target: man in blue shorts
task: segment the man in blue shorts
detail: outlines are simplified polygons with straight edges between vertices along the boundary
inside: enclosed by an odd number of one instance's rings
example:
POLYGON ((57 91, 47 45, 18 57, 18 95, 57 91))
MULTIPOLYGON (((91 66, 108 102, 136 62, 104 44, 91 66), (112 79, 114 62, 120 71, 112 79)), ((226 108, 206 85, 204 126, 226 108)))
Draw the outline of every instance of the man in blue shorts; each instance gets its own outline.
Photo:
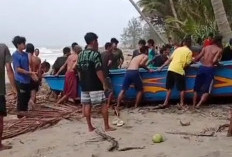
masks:
POLYGON ((194 90, 193 107, 195 108, 199 108, 207 99, 209 95, 213 85, 214 75, 215 75, 216 65, 219 61, 222 55, 222 36, 215 36, 213 40, 213 44, 203 48, 200 54, 196 57, 194 61, 198 61, 201 60, 202 64, 199 68, 196 78, 195 83, 194 90), (198 94, 199 95, 201 95, 201 98, 199 102, 197 103, 198 94))
POLYGON ((146 65, 146 64, 148 60, 148 48, 147 46, 143 46, 140 48, 140 52, 138 56, 134 57, 131 61, 124 77, 123 86, 122 84, 122 89, 118 97, 117 104, 117 110, 116 108, 117 114, 116 112, 117 116, 119 113, 119 109, 118 109, 125 94, 129 87, 133 84, 135 88, 138 92, 136 98, 135 107, 139 107, 138 106, 141 101, 143 93, 143 85, 141 77, 139 72, 139 68, 144 68, 150 72, 153 70, 148 69, 146 65))

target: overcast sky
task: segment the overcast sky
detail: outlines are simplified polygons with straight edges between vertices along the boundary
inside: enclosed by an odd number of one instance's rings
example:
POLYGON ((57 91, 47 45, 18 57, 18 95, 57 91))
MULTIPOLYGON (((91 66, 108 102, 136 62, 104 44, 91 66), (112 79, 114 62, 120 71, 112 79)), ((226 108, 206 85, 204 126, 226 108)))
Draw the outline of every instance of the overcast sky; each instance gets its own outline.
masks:
POLYGON ((105 42, 110 40, 111 37, 115 37, 119 39, 122 32, 123 28, 127 26, 128 21, 133 17, 138 17, 139 15, 130 3, 129 0, 0 0, 0 41, 10 45, 12 38, 16 35, 26 36, 28 42, 34 43, 35 46, 53 46, 62 47, 71 44, 74 40, 82 45, 85 45, 84 38, 85 33, 91 31, 97 33, 100 45, 104 45, 105 42))

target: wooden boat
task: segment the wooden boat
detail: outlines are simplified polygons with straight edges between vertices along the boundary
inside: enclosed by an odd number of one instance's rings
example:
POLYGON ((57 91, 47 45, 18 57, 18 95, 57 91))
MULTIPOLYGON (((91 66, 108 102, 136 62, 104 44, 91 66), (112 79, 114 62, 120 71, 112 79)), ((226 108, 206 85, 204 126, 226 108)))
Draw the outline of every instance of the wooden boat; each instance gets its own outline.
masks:
MULTIPOLYGON (((164 101, 166 94, 166 90, 165 86, 166 82, 167 69, 165 69, 160 72, 155 72, 149 73, 142 69, 140 69, 141 76, 143 80, 144 88, 144 98, 143 96, 144 101, 152 101, 150 102, 159 101, 164 101)), ((221 65, 217 67, 213 88, 211 93, 213 97, 220 96, 232 96, 232 61, 226 61, 220 63, 221 65)), ((195 64, 190 66, 187 70, 186 77, 186 98, 192 98, 193 94, 193 90, 195 79, 197 72, 198 68, 201 64, 195 64)), ((127 69, 122 69, 118 70, 114 70, 110 71, 110 76, 112 80, 113 87, 115 96, 117 96, 122 88, 122 84, 126 70, 127 69)), ((55 77, 53 76, 46 76, 45 78, 50 88, 54 90, 58 90, 62 91, 64 84, 64 76, 55 77)), ((136 91, 132 85, 129 89, 126 94, 126 99, 135 99, 136 95, 136 91)), ((172 99, 179 99, 179 94, 175 89, 172 94, 172 99)))

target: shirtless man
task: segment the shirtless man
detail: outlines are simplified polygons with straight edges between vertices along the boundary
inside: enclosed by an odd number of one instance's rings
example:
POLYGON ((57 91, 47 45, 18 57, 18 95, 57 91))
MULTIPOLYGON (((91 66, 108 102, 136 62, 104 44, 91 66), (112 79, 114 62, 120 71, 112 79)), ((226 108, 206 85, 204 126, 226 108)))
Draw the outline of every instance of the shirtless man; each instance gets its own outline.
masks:
POLYGON ((78 55, 82 50, 82 48, 80 46, 76 45, 73 50, 74 50, 73 52, 68 58, 65 63, 59 70, 56 74, 57 77, 61 71, 65 69, 66 65, 67 67, 67 71, 65 75, 65 84, 64 88, 63 97, 58 100, 57 104, 60 104, 67 100, 68 98, 72 98, 73 99, 77 98, 77 96, 78 90, 77 92, 78 87, 77 76, 76 76, 77 74, 75 69, 77 64, 78 59, 78 55))
POLYGON ((141 77, 139 73, 139 68, 142 67, 150 72, 153 70, 148 69, 146 66, 146 64, 148 60, 148 47, 146 46, 142 46, 140 49, 140 54, 132 59, 126 72, 123 83, 121 92, 120 93, 118 97, 117 104, 117 108, 116 113, 118 116, 119 107, 122 100, 126 92, 131 84, 134 84, 135 88, 138 92, 136 98, 135 108, 136 106, 137 108, 142 98, 143 90, 143 85, 141 77))
POLYGON ((201 52, 194 60, 194 61, 198 61, 201 60, 202 64, 199 68, 198 73, 196 77, 194 89, 193 108, 199 108, 207 99, 210 93, 211 88, 213 84, 213 81, 215 73, 216 66, 215 66, 219 61, 221 59, 222 53, 222 36, 215 36, 213 40, 213 44, 203 48, 201 52), (199 94, 202 95, 201 98, 201 100, 200 100, 197 105, 197 99, 199 94))
POLYGON ((34 53, 36 57, 38 57, 40 52, 38 48, 36 48, 34 53))
POLYGON ((26 46, 26 52, 30 54, 29 56, 29 60, 30 68, 31 72, 33 72, 37 73, 37 75, 31 75, 31 96, 29 102, 29 106, 33 108, 36 102, 36 93, 38 92, 40 83, 38 73, 40 68, 41 63, 41 59, 39 57, 35 56, 34 57, 35 48, 34 50, 34 45, 30 43, 29 42, 26 46))

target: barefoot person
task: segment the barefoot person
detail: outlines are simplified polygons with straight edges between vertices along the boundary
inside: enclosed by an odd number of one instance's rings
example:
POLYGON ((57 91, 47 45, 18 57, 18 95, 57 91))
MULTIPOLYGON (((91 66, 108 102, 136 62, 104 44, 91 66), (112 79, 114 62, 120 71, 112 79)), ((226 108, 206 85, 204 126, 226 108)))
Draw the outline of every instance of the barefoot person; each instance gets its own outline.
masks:
POLYGON ((76 67, 78 59, 78 55, 82 50, 82 48, 80 46, 76 45, 73 49, 73 53, 70 55, 65 63, 59 70, 56 74, 57 77, 61 71, 67 67, 67 71, 65 75, 65 83, 64 88, 63 97, 62 97, 58 100, 57 104, 60 104, 67 100, 68 100, 68 98, 76 99, 78 94, 77 93, 78 86, 77 77, 76 67))
POLYGON ((3 117, 7 115, 6 106, 5 93, 6 95, 5 86, 5 68, 6 68, 9 79, 10 82, 14 93, 16 94, 17 92, 14 79, 14 75, 13 70, 11 66, 11 62, 12 60, 10 52, 8 48, 5 44, 0 44, 0 81, 0 87, 1 85, 0 92, 0 151, 7 149, 11 149, 13 147, 5 145, 2 144, 3 126, 3 117))
POLYGON ((196 78, 195 83, 194 90, 193 107, 199 108, 207 99, 210 93, 210 91, 212 88, 215 72, 217 63, 218 63, 222 55, 222 36, 215 36, 213 40, 213 44, 203 48, 200 54, 196 57, 194 61, 198 61, 201 60, 202 64, 199 68, 196 78), (197 101, 198 95, 202 95, 200 100, 197 104, 197 101))
POLYGON ((78 70, 80 78, 81 88, 81 102, 83 106, 84 104, 84 112, 87 122, 89 131, 91 131, 95 130, 91 122, 91 109, 93 105, 102 105, 102 113, 104 121, 105 130, 107 131, 111 131, 116 130, 109 126, 108 117, 108 107, 106 104, 106 100, 103 88, 104 80, 104 75, 102 70, 102 66, 101 55, 98 51, 98 36, 94 33, 89 32, 85 36, 85 40, 87 44, 87 49, 83 50, 79 55, 78 62, 78 70))
MULTIPOLYGON (((121 92, 119 94, 117 102, 117 112, 119 111, 119 107, 122 100, 126 92, 131 84, 133 84, 134 85, 136 90, 138 91, 135 104, 135 107, 139 107, 138 106, 142 98, 143 90, 143 85, 141 77, 139 73, 139 68, 141 67, 149 71, 151 71, 146 66, 146 64, 148 60, 148 47, 146 46, 144 46, 140 48, 140 52, 138 56, 134 57, 130 63, 130 64, 126 72, 123 83, 121 92)), ((117 115, 119 114, 117 113, 116 113, 117 115)))
POLYGON ((39 79, 38 73, 40 68, 41 63, 41 59, 38 57, 34 55, 35 50, 34 49, 34 45, 30 43, 29 42, 26 46, 26 52, 30 54, 30 70, 33 72, 37 73, 37 75, 32 76, 31 81, 31 96, 29 101, 29 105, 32 109, 36 106, 34 106, 36 102, 36 93, 38 92, 40 84, 39 79))
POLYGON ((111 102, 113 98, 113 89, 111 81, 111 78, 109 76, 109 72, 110 74, 109 70, 112 64, 113 55, 112 52, 112 44, 108 42, 105 45, 105 50, 102 54, 101 52, 102 64, 103 70, 105 81, 105 86, 104 88, 107 99, 107 104, 109 108, 111 102))
POLYGON ((180 106, 183 110, 184 109, 184 105, 185 89, 185 69, 192 61, 192 52, 189 48, 191 47, 191 38, 185 38, 183 42, 184 46, 176 49, 171 56, 158 70, 159 71, 161 71, 164 67, 170 63, 168 70, 166 81, 166 87, 168 91, 167 92, 166 98, 164 104, 158 107, 159 108, 165 108, 169 107, 169 102, 173 88, 176 86, 178 91, 180 91, 180 106))
MULTIPOLYGON (((13 53, 12 58, 13 56, 13 63, 15 78, 17 89, 18 96, 17 103, 17 110, 20 111, 27 111, 28 109, 28 103, 30 99, 30 87, 31 75, 35 75, 37 73, 29 71, 29 60, 28 53, 24 52, 26 40, 24 37, 16 36, 12 41, 17 50, 13 53)), ((18 115, 18 118, 22 118, 22 116, 18 115)))

